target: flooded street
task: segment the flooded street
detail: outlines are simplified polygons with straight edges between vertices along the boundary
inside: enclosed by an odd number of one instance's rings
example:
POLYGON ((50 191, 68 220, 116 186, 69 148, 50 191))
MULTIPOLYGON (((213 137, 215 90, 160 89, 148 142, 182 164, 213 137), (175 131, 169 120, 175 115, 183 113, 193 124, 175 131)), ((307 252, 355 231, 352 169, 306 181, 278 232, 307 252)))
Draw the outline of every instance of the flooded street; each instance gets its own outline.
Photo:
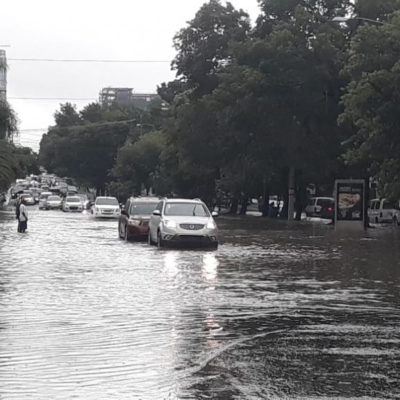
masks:
POLYGON ((245 219, 220 218, 221 243, 218 251, 192 250, 160 250, 145 243, 126 242, 119 239, 116 220, 96 220, 89 214, 68 214, 57 211, 41 211, 31 207, 28 234, 18 234, 13 212, 0 212, 0 399, 94 399, 318 399, 337 398, 390 399, 400 397, 400 229, 389 227, 371 229, 367 234, 348 236, 335 234, 332 227, 317 223, 304 222, 289 228, 286 223, 249 217, 245 219))

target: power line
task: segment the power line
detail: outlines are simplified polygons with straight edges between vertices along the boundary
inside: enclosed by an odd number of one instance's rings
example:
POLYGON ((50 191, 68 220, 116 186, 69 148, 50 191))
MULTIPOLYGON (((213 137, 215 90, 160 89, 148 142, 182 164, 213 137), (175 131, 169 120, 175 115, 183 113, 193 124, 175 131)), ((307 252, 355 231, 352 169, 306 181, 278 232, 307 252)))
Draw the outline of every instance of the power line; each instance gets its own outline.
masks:
POLYGON ((79 63, 138 63, 136 64, 143 63, 171 63, 171 60, 129 60, 107 59, 63 59, 41 58, 8 58, 8 61, 34 62, 56 62, 79 63))
POLYGON ((30 128, 26 128, 22 129, 19 129, 19 132, 26 132, 39 131, 48 130, 48 128, 36 128, 28 129, 30 128))
POLYGON ((72 98, 64 97, 66 98, 48 97, 8 97, 8 99, 13 100, 35 100, 42 101, 69 101, 67 100, 76 101, 93 101, 93 100, 97 101, 99 99, 95 98, 72 98))

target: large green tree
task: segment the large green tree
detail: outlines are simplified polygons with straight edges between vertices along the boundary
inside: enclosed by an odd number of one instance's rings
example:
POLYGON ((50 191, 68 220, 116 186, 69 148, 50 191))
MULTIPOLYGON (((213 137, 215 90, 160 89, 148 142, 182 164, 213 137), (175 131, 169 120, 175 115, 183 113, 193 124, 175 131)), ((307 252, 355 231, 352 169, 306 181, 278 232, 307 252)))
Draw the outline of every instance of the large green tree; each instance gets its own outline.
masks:
POLYGON ((104 193, 105 187, 108 180, 108 175, 114 164, 115 158, 119 147, 123 145, 129 134, 131 129, 130 124, 125 122, 112 122, 61 128, 62 127, 55 127, 49 130, 47 134, 43 136, 40 146, 40 159, 41 163, 45 168, 62 176, 69 176, 76 179, 80 183, 97 188, 99 193, 104 193))
MULTIPOLYGON (((291 167, 296 168, 298 181, 303 186, 308 182, 321 183, 331 181, 339 166, 337 160, 340 153, 340 143, 344 137, 336 122, 339 112, 339 100, 345 81, 340 75, 346 47, 347 32, 331 22, 331 18, 347 11, 350 3, 340 0, 327 2, 313 1, 260 1, 263 12, 252 35, 245 29, 237 36, 227 37, 220 42, 226 44, 221 62, 209 70, 202 64, 203 68, 195 69, 205 79, 197 79, 195 84, 191 73, 194 64, 187 64, 178 71, 184 76, 196 95, 190 91, 174 93, 178 83, 163 86, 165 92, 174 94, 173 112, 174 124, 168 131, 177 150, 178 168, 188 176, 188 193, 190 188, 201 191, 200 195, 207 196, 216 181, 223 190, 234 196, 250 197, 266 192, 265 186, 278 185, 270 190, 277 190, 283 188, 276 181, 291 167), (209 85, 209 71, 212 71, 213 85, 209 85), (212 185, 203 184, 202 179, 208 180, 212 185), (202 171, 201 177, 196 177, 196 171, 202 171)), ((197 35, 186 34, 184 49, 188 48, 191 55, 198 46, 197 35)), ((202 52, 210 59, 216 47, 203 40, 202 52)), ((205 5, 197 16, 213 21, 213 16, 207 16, 205 5)), ((187 53, 177 46, 178 52, 177 60, 185 59, 187 53)), ((194 19, 188 33, 196 33, 194 19)), ((215 37, 213 30, 206 37, 215 37)), ((222 28, 218 34, 224 35, 222 28)))
POLYGON ((17 131, 17 119, 15 113, 7 102, 3 100, 0 100, 0 190, 5 190, 16 176, 18 171, 17 164, 14 154, 15 147, 9 143, 10 140, 17 131))
POLYGON ((248 15, 241 10, 236 10, 229 1, 225 6, 218 0, 211 0, 201 7, 193 20, 189 21, 188 26, 180 30, 174 38, 174 44, 177 54, 172 64, 179 78, 183 78, 189 87, 198 96, 211 92, 218 84, 217 72, 229 61, 229 47, 232 42, 244 40, 250 30, 248 15))
POLYGON ((159 125, 159 115, 153 118, 151 113, 142 111, 132 107, 119 107, 115 105, 108 107, 95 103, 90 103, 78 112, 75 106, 67 103, 61 105, 59 110, 55 113, 56 125, 50 129, 48 133, 43 136, 40 146, 40 161, 45 168, 62 176, 69 176, 76 179, 78 183, 96 187, 99 192, 104 193, 107 185, 111 180, 110 172, 115 165, 119 149, 128 141, 134 141, 150 129, 159 125))
POLYGON ((139 195, 144 189, 148 194, 150 189, 154 188, 160 165, 160 156, 166 144, 166 140, 162 131, 152 131, 143 135, 136 140, 129 140, 119 149, 115 165, 111 172, 111 176, 113 180, 109 186, 110 191, 124 198, 134 194, 139 195))
POLYGON ((379 184, 381 195, 393 198, 400 198, 400 119, 398 110, 400 109, 400 11, 396 11, 387 22, 381 25, 365 25, 360 27, 352 40, 348 60, 344 72, 351 80, 346 93, 343 99, 344 111, 341 117, 341 123, 354 127, 354 134, 347 143, 347 151, 345 157, 349 164, 363 166, 368 169, 370 174, 376 178, 379 184))

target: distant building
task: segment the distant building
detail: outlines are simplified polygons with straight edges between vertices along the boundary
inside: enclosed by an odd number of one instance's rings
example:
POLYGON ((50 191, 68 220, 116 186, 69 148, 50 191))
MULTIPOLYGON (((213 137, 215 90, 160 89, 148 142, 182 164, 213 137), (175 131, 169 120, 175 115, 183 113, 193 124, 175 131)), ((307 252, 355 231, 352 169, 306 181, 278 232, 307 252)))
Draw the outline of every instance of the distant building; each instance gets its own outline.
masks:
POLYGON ((0 100, 4 100, 4 102, 7 98, 7 63, 6 54, 5 50, 0 49, 0 100))
POLYGON ((155 100, 161 100, 160 96, 157 94, 152 94, 136 93, 132 93, 132 104, 137 108, 145 111, 149 111, 151 103, 155 100))
POLYGON ((151 103, 155 100, 162 101, 158 94, 150 93, 134 93, 132 88, 116 88, 108 87, 101 90, 99 97, 100 104, 108 106, 115 104, 122 107, 133 106, 144 111, 149 111, 151 103))
POLYGON ((127 106, 131 105, 132 89, 130 88, 113 88, 109 87, 101 89, 99 100, 102 105, 106 106, 110 106, 114 104, 118 104, 120 106, 127 106))

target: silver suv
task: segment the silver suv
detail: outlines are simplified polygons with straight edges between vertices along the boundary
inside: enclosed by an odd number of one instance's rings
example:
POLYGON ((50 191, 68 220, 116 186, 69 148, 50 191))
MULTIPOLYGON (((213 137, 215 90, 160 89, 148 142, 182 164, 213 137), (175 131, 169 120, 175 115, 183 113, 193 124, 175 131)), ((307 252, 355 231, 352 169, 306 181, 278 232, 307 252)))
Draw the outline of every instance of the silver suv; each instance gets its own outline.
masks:
POLYGON ((218 216, 218 213, 210 213, 206 205, 200 199, 163 199, 158 204, 150 217, 148 240, 149 244, 157 244, 158 248, 170 244, 181 244, 205 246, 214 248, 218 248, 218 229, 213 218, 218 216))

